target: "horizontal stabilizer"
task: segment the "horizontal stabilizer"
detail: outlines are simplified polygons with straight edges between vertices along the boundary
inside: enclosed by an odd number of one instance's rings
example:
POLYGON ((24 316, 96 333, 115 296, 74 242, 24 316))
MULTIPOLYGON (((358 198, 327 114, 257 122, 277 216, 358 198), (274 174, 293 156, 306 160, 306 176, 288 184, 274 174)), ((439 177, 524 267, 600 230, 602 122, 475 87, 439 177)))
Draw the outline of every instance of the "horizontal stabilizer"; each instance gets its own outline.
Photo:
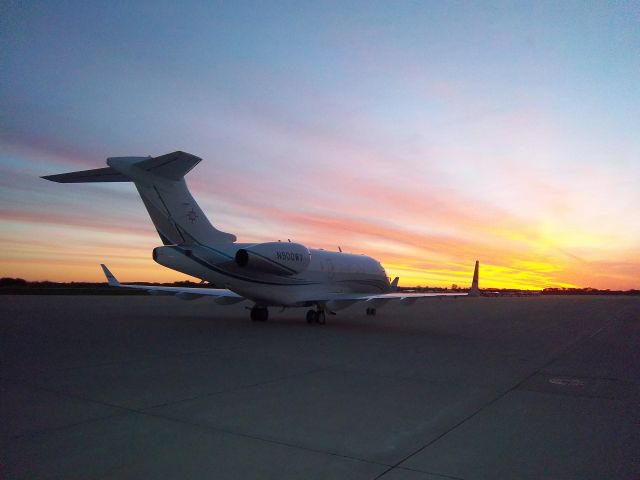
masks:
POLYGON ((135 164, 137 168, 139 168, 148 172, 167 179, 177 181, 182 178, 201 161, 200 157, 181 151, 178 151, 141 161, 135 164))
POLYGON ((81 183, 104 182, 127 182, 131 179, 111 167, 107 167, 105 168, 93 169, 46 176, 41 177, 44 179, 59 183, 81 183))
POLYGON ((200 157, 181 151, 174 152, 156 157, 127 156, 106 158, 108 167, 104 168, 45 176, 44 179, 60 183, 113 182, 133 182, 136 187, 162 241, 165 245, 182 244, 188 245, 195 244, 228 244, 236 241, 235 235, 217 230, 210 222, 189 191, 184 177, 201 161, 200 157))

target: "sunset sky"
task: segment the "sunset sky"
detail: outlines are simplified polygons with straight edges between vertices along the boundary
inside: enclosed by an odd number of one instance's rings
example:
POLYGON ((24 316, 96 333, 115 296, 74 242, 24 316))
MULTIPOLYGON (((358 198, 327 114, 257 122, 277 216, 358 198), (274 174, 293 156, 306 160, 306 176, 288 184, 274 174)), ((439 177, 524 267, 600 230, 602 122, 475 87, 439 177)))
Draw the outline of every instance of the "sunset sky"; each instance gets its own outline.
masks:
POLYGON ((40 175, 103 167, 107 156, 158 155, 181 149, 204 159, 186 178, 194 194, 214 225, 246 242, 291 239, 310 246, 369 254, 381 260, 390 276, 401 276, 400 285, 469 285, 475 259, 481 262, 481 287, 533 288, 572 286, 621 289, 640 288, 640 2, 296 2, 100 2, 4 2, 0 19, 2 71, 0 78, 0 276, 59 281, 102 281, 99 263, 104 262, 123 280, 170 281, 186 277, 153 263, 150 250, 161 243, 132 184, 59 185, 39 179, 40 175))

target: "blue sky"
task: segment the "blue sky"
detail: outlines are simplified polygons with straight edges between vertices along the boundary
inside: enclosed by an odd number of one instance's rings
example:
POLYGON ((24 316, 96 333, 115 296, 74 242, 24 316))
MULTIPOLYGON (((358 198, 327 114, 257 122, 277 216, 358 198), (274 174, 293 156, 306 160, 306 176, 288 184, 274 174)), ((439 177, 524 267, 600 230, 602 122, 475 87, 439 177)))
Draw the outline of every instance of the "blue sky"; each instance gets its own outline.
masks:
POLYGON ((0 223, 1 276, 98 279, 94 260, 101 256, 131 276, 166 279, 168 274, 150 262, 148 252, 158 240, 130 186, 59 186, 38 180, 38 175, 101 166, 107 156, 161 154, 180 149, 202 156, 205 161, 187 179, 214 223, 246 240, 294 237, 312 246, 342 247, 379 256, 389 271, 413 283, 444 284, 465 279, 476 256, 484 263, 486 284, 522 286, 568 285, 631 288, 640 276, 640 138, 640 5, 636 2, 225 2, 200 2, 115 4, 111 2, 24 2, 5 5, 0 31, 4 67, 0 82, 0 223))

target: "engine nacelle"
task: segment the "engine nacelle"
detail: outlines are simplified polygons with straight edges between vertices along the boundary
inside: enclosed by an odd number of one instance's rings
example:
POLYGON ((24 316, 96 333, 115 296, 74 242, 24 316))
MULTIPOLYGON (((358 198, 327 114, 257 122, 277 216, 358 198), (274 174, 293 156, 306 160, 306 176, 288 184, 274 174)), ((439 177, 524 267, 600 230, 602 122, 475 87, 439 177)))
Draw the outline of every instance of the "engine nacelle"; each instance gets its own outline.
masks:
POLYGON ((240 249, 236 252, 235 259, 236 264, 241 267, 260 272, 281 275, 291 275, 300 273, 306 269, 310 262, 310 252, 304 245, 296 243, 286 242, 267 242, 240 249))

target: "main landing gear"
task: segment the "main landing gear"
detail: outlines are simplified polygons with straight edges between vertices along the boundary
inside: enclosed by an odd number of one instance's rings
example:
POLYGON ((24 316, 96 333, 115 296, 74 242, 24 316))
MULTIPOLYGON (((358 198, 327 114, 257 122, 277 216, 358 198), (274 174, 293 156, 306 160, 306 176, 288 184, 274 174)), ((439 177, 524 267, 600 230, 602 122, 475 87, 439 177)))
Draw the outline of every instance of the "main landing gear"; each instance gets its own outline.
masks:
POLYGON ((326 323, 326 318, 325 311, 321 309, 316 310, 312 310, 312 309, 307 311, 306 317, 307 323, 311 324, 316 323, 323 325, 326 323))
MULTIPOLYGON (((307 323, 312 324, 316 323, 322 325, 326 324, 326 314, 324 309, 319 308, 316 310, 312 309, 307 312, 306 317, 307 323)), ((268 319, 269 313, 267 308, 262 306, 254 305, 250 310, 250 317, 252 321, 257 322, 266 322, 268 319)))
POLYGON ((250 315, 251 320, 255 322, 267 322, 269 314, 267 307, 261 307, 257 305, 251 308, 250 315))
POLYGON ((366 315, 369 316, 375 316, 376 314, 376 309, 370 307, 366 309, 366 315))

